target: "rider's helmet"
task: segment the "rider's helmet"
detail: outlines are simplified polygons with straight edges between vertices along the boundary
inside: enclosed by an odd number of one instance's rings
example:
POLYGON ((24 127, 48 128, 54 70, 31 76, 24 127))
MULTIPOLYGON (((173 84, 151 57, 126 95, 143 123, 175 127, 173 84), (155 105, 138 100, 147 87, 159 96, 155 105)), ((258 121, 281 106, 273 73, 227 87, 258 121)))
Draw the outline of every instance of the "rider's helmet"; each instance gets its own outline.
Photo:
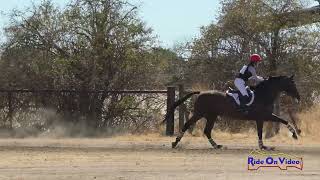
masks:
POLYGON ((252 54, 250 57, 250 62, 258 62, 262 61, 262 59, 260 55, 256 54, 252 54))

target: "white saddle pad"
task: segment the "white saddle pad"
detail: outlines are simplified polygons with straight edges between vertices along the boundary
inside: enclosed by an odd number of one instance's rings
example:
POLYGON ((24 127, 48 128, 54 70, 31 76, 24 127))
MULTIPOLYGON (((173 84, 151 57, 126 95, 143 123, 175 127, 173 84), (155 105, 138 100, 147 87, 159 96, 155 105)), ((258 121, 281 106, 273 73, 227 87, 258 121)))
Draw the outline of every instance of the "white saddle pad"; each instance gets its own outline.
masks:
MULTIPOLYGON (((233 93, 229 92, 229 89, 226 93, 227 95, 232 97, 239 106, 240 104, 239 94, 237 93, 233 93)), ((251 100, 245 105, 249 106, 254 102, 255 96, 253 91, 249 90, 247 90, 251 97, 251 100)))

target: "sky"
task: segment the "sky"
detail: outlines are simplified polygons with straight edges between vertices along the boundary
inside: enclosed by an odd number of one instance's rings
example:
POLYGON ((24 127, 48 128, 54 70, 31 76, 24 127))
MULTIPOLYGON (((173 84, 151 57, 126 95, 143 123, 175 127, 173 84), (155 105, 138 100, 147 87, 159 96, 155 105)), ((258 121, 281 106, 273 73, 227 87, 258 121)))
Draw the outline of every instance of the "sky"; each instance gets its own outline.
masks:
MULTIPOLYGON (((162 45, 169 48, 175 45, 175 44, 188 41, 195 37, 199 36, 200 32, 199 30, 201 26, 208 25, 216 19, 220 5, 218 0, 128 0, 139 6, 139 15, 142 20, 146 22, 147 26, 152 28, 160 43, 162 45)), ((8 13, 12 8, 23 9, 30 6, 31 2, 39 3, 42 0, 0 0, 0 12, 2 12, 0 20, 0 28, 2 29, 4 25, 8 22, 8 18, 2 13, 8 13)), ((53 0, 53 2, 62 7, 70 0, 53 0)), ((0 34, 3 37, 2 31, 0 34)))
POLYGON ((218 0, 136 0, 137 4, 141 3, 141 9, 140 16, 147 24, 153 28, 155 33, 159 36, 159 40, 163 43, 164 46, 171 46, 178 42, 184 42, 191 39, 196 36, 200 34, 199 30, 201 26, 208 25, 216 19, 220 5, 218 0))

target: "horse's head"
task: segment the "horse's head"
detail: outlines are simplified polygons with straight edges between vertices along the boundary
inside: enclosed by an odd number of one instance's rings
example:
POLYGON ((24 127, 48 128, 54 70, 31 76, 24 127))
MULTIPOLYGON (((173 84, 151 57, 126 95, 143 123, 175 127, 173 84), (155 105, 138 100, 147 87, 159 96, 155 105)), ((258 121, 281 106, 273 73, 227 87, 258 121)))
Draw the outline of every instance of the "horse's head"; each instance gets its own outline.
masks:
POLYGON ((277 85, 275 86, 278 86, 280 91, 284 91, 285 93, 293 98, 298 99, 296 100, 300 101, 300 96, 298 91, 296 87, 296 85, 294 79, 294 75, 293 75, 289 77, 285 76, 281 76, 271 77, 270 76, 268 80, 271 81, 277 85))

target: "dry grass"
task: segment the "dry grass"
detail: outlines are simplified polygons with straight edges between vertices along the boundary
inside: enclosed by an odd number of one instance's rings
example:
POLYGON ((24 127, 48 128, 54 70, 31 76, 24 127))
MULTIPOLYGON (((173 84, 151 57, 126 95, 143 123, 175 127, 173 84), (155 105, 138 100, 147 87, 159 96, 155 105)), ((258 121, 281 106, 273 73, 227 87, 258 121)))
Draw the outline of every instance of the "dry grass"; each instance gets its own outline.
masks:
POLYGON ((206 91, 212 89, 209 84, 201 83, 196 83, 194 84, 193 84, 191 88, 193 92, 194 91, 206 91))
POLYGON ((300 113, 298 116, 300 120, 300 126, 305 136, 318 137, 320 137, 320 130, 319 132, 320 124, 320 105, 316 105, 307 111, 300 113))

